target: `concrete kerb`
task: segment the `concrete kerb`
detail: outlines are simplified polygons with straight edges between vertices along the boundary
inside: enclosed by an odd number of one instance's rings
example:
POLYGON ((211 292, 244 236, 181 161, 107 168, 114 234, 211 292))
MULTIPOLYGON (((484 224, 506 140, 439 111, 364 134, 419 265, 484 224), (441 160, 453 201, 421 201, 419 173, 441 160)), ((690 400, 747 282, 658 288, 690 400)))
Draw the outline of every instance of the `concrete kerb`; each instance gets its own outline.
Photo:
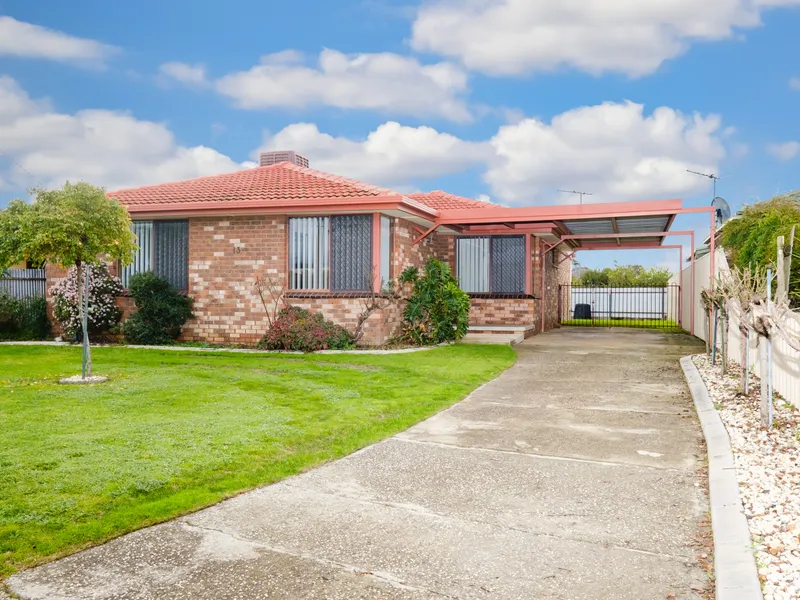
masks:
MULTIPOLYGON (((380 355, 403 354, 428 351, 437 348, 453 344, 445 342, 437 345, 415 348, 387 349, 383 350, 379 349, 331 350, 323 350, 306 353, 299 351, 275 350, 262 350, 246 348, 226 348, 179 346, 174 346, 107 344, 100 344, 92 345, 93 348, 112 347, 135 349, 199 352, 220 352, 254 354, 291 354, 295 355, 310 354, 319 354, 328 355, 341 354, 364 355, 380 355)), ((0 346, 5 345, 36 346, 75 346, 68 342, 55 342, 51 341, 33 342, 15 342, 0 342, 0 346)))
POLYGON ((691 357, 682 357, 680 362, 690 390, 706 441, 709 464, 709 481, 712 527, 714 539, 714 556, 716 600, 763 600, 761 588, 754 556, 751 537, 740 497, 733 456, 727 431, 714 406, 706 386, 691 357))

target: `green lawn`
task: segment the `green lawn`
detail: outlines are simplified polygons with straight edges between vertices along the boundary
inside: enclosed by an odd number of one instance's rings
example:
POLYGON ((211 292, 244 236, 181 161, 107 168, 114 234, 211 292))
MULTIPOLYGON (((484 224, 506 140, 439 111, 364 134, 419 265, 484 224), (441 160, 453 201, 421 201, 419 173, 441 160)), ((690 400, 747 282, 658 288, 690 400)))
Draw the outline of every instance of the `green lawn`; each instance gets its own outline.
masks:
POLYGON ((657 329, 675 332, 681 332, 684 330, 675 322, 670 320, 648 319, 599 318, 597 319, 570 319, 560 323, 565 326, 608 327, 621 327, 634 328, 657 329))
POLYGON ((93 350, 95 373, 112 377, 108 383, 90 387, 57 385, 57 379, 80 370, 80 348, 0 345, 0 576, 136 529, 209 505, 239 492, 276 481, 394 434, 454 403, 513 363, 515 351, 505 346, 456 345, 418 353, 387 355, 264 355, 101 348, 93 350))

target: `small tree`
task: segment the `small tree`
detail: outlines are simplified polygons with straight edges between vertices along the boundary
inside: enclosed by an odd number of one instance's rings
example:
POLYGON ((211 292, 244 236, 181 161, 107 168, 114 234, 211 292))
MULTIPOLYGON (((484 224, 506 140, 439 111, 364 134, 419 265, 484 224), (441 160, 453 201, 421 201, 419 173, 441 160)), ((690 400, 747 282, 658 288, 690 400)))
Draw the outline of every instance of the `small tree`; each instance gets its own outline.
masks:
POLYGON ((64 267, 76 267, 78 279, 78 298, 81 314, 84 350, 84 366, 82 373, 84 377, 91 375, 91 358, 86 319, 86 307, 83 301, 84 287, 84 268, 86 264, 95 264, 104 259, 118 259, 123 265, 131 263, 136 248, 135 237, 130 228, 131 221, 126 209, 115 200, 106 197, 104 190, 84 182, 73 184, 68 182, 59 190, 34 189, 35 200, 30 204, 18 199, 11 202, 7 208, 0 212, 0 265, 5 266, 26 260, 54 263, 64 267))

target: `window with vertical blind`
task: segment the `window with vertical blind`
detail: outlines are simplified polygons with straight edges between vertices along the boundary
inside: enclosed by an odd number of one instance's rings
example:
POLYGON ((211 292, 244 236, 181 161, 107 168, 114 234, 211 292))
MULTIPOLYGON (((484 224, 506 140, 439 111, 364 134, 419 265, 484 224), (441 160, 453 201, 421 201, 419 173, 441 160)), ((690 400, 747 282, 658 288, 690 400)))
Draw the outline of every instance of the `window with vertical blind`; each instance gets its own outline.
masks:
POLYGON ((485 236, 481 237, 458 237, 456 243, 456 273, 461 289, 469 293, 502 294, 523 294, 525 290, 525 276, 526 262, 524 236, 485 236))
POLYGON ((373 279, 372 266, 372 215, 338 215, 329 217, 301 217, 289 219, 289 287, 293 290, 367 291, 371 288, 373 279))
POLYGON ((177 289, 182 291, 188 289, 188 244, 189 236, 188 221, 134 221, 130 227, 137 239, 138 249, 131 264, 122 269, 121 277, 123 286, 127 288, 131 277, 137 273, 151 271, 166 279, 177 289))

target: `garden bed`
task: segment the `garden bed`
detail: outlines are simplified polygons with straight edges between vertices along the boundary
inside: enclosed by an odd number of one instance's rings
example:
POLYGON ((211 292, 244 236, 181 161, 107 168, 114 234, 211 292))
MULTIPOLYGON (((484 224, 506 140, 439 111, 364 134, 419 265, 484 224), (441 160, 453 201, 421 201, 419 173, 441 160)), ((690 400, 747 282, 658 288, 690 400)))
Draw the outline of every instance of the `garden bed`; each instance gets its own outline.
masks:
POLYGON ((760 380, 751 375, 749 395, 739 393, 741 370, 738 365, 730 364, 727 376, 722 377, 720 364, 713 366, 707 355, 697 355, 692 358, 705 382, 712 400, 727 430, 733 451, 739 488, 753 543, 759 577, 761 581, 765 600, 788 600, 800 598, 800 411, 776 395, 774 403, 774 426, 769 432, 760 427, 760 380))

